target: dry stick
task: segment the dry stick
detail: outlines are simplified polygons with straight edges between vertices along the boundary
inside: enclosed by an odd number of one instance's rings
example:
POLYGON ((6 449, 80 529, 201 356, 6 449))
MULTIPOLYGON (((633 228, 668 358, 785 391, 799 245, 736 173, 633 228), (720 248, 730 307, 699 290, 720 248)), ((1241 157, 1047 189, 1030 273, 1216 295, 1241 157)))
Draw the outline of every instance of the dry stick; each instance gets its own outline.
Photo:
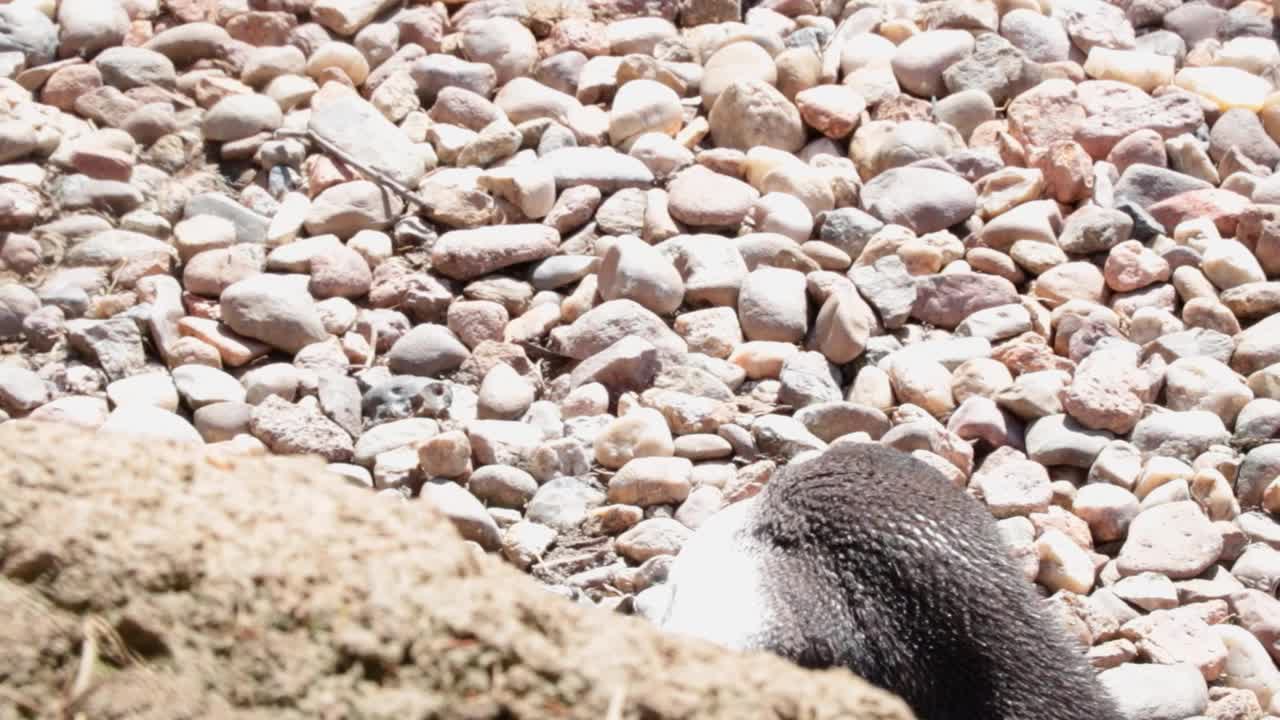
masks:
POLYGON ((627 688, 625 684, 617 687, 610 699, 604 720, 622 720, 623 716, 623 711, 626 702, 627 688))
POLYGON ((842 21, 838 26, 828 37, 821 50, 821 81, 827 83, 834 83, 838 81, 842 49, 851 32, 853 17, 852 13, 842 21))
POLYGON ((357 159, 344 149, 310 129, 302 130, 279 129, 275 133, 277 137, 300 139, 308 139, 324 151, 359 171, 363 174, 385 186, 403 199, 429 212, 433 209, 429 203, 401 182, 357 159))

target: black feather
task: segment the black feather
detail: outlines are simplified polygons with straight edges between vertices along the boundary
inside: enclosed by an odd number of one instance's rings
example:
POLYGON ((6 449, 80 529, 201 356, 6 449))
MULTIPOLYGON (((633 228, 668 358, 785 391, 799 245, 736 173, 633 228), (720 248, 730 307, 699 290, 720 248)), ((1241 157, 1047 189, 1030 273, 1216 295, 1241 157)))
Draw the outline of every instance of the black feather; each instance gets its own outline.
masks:
POLYGON ((836 446, 816 459, 782 469, 763 489, 751 532, 765 547, 769 598, 779 613, 765 648, 809 668, 844 666, 870 682, 899 694, 923 720, 1121 720, 1121 715, 1076 646, 1014 564, 988 511, 926 463, 882 445, 860 443, 836 446))

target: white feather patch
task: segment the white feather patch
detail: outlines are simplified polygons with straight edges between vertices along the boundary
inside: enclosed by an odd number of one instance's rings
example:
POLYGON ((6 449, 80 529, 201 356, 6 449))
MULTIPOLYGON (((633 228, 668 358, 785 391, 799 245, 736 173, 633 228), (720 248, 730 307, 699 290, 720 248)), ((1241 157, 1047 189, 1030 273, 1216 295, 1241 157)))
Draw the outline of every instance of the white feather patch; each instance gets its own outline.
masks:
POLYGON ((670 604, 661 627, 668 632, 700 638, 734 650, 746 650, 758 648, 770 621, 771 610, 764 580, 763 552, 748 537, 746 530, 755 509, 755 498, 729 506, 708 519, 685 544, 671 567, 668 583, 671 588, 670 604))

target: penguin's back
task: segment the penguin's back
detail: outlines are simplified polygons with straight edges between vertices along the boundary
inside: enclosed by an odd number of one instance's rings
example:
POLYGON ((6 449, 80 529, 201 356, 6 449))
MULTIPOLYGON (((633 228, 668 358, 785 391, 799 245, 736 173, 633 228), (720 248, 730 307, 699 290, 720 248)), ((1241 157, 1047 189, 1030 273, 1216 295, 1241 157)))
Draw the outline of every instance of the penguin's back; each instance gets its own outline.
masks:
POLYGON ((988 511, 927 464, 898 451, 873 443, 839 444, 816 459, 781 469, 747 508, 738 511, 723 524, 701 527, 674 563, 672 613, 685 631, 698 635, 696 617, 707 618, 710 608, 734 604, 753 591, 763 598, 747 601, 764 610, 764 617, 746 625, 721 620, 714 633, 719 637, 733 637, 736 646, 769 650, 808 667, 841 666, 902 696, 923 720, 1119 720, 1119 715, 1082 656, 1011 560, 988 511), (702 584, 699 610, 681 606, 689 598, 682 583, 733 554, 748 554, 755 574, 749 584, 702 584), (701 544, 704 529, 711 541, 701 544))

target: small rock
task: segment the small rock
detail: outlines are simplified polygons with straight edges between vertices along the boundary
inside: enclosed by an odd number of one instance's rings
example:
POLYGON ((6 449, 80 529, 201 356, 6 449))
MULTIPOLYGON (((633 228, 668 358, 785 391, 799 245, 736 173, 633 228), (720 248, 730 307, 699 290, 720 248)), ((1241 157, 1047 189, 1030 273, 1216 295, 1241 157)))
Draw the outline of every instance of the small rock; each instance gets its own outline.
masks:
POLYGON ((422 499, 430 504, 448 518, 455 528, 463 538, 477 543, 487 551, 497 550, 501 545, 501 533, 496 523, 475 495, 458 485, 450 482, 424 484, 422 491, 422 499))
POLYGON ((143 404, 132 404, 118 407, 108 416, 98 429, 99 433, 119 433, 161 441, 168 441, 203 445, 203 439, 195 428, 181 416, 151 405, 143 404))
POLYGON ((1143 572, 1156 572, 1174 579, 1183 579, 1196 576, 1217 561, 1223 549, 1222 537, 1193 501, 1182 501, 1157 505, 1141 512, 1131 523, 1127 539, 1118 556, 1118 568, 1122 574, 1131 575, 1143 572))
POLYGON ((1118 667, 1104 671, 1097 676, 1105 691, 1114 698, 1123 717, 1150 720, 1180 720, 1201 714, 1208 706, 1208 688, 1202 675, 1196 667, 1186 663, 1174 665, 1144 664, 1126 663, 1118 667))

